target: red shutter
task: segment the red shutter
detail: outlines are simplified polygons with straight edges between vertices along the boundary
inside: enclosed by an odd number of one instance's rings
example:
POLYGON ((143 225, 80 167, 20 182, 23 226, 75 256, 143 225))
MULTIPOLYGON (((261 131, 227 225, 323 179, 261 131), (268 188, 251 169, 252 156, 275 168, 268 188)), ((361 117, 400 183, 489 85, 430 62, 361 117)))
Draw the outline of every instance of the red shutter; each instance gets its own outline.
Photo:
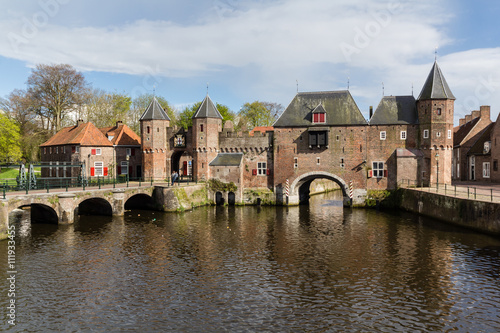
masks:
POLYGON ((370 170, 368 172, 368 178, 372 178, 373 176, 373 172, 374 171, 370 170))
POLYGON ((76 147, 74 146, 72 146, 72 153, 75 153, 76 149, 76 147))
POLYGON ((252 171, 252 175, 257 175, 257 169, 253 169, 252 171))
POLYGON ((117 168, 117 175, 121 175, 121 165, 118 165, 117 168))
POLYGON ((319 118, 319 122, 324 123, 325 121, 325 113, 320 113, 319 116, 320 120, 319 118))
POLYGON ((384 177, 388 177, 388 170, 384 170, 384 177))
POLYGON ((91 149, 91 155, 96 155, 96 149, 91 149))
POLYGON ((270 169, 267 169, 266 173, 267 171, 267 175, 270 175, 270 169))
POLYGON ((318 121, 318 115, 319 114, 315 113, 313 115, 313 123, 317 123, 318 121))
POLYGON ((131 156, 135 156, 135 148, 131 148, 131 156))
POLYGON ((91 167, 90 174, 91 172, 91 176, 95 176, 95 168, 93 167, 91 167))
POLYGON ((104 176, 108 176, 108 167, 104 167, 104 176))

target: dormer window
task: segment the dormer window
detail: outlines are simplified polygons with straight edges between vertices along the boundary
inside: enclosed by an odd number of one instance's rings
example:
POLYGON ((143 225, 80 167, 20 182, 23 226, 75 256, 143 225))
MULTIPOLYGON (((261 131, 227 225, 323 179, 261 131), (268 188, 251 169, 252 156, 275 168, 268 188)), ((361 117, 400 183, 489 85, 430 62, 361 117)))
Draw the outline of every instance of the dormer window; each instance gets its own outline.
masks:
POLYGON ((486 141, 485 143, 484 141, 484 147, 483 152, 484 154, 488 154, 490 151, 491 143, 490 141, 486 141))
POLYGON ((315 124, 322 124, 326 123, 326 112, 322 105, 320 103, 312 112, 312 122, 315 124))

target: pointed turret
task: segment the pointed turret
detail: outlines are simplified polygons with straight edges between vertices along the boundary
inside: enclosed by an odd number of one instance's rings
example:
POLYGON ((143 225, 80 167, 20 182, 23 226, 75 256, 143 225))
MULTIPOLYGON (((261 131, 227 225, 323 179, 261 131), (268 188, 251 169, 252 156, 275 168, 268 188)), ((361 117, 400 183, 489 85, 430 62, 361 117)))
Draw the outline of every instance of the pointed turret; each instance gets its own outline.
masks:
POLYGON ((140 120, 166 120, 170 121, 171 120, 167 114, 161 106, 155 96, 152 101, 150 103, 141 117, 140 120))
POLYGON ((207 94, 207 95, 196 112, 193 116, 192 119, 199 118, 218 118, 222 119, 222 117, 215 105, 207 94))
POLYGON ((428 76, 420 94, 417 100, 442 99, 446 99, 455 100, 456 98, 452 93, 438 65, 435 61, 434 64, 428 76))

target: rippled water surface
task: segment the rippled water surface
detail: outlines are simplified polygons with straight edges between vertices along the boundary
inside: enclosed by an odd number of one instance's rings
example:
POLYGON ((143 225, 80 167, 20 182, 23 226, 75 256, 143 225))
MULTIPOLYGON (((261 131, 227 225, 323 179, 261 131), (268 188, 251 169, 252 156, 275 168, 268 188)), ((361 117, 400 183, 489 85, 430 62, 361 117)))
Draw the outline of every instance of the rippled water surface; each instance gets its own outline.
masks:
MULTIPOLYGON (((15 331, 97 331, 254 332, 298 332, 307 331, 330 332, 447 332, 500 332, 500 240, 405 213, 342 209, 333 196, 312 197, 310 205, 290 208, 274 207, 210 207, 179 214, 139 211, 127 212, 124 217, 83 217, 72 226, 30 225, 26 222, 16 223, 16 305, 17 325, 12 329, 4 319, 0 328, 15 331)), ((0 243, 0 272, 4 277, 7 271, 7 242, 0 243)), ((0 295, 2 317, 6 318, 7 292, 0 295)), ((8 290, 5 277, 2 282, 2 290, 8 290)))

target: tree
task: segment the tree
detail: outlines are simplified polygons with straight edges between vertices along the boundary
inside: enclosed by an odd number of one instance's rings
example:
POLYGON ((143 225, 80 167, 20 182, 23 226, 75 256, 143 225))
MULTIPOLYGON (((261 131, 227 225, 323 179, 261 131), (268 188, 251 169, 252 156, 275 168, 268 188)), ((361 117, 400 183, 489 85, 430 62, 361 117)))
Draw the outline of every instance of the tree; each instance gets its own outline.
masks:
MULTIPOLYGON (((202 102, 198 102, 190 106, 185 108, 179 115, 178 121, 178 125, 183 127, 186 129, 192 126, 192 118, 200 106, 202 102)), ((228 120, 234 121, 236 115, 225 105, 220 104, 216 102, 216 107, 222 117, 222 125, 228 120)))
POLYGON ((240 126, 246 126, 250 129, 259 126, 271 126, 277 118, 281 113, 284 108, 279 104, 267 102, 254 101, 253 103, 245 103, 239 113, 240 119, 240 126))
POLYGON ((129 114, 132 101, 130 97, 124 94, 114 93, 108 93, 99 89, 95 89, 89 98, 87 103, 84 108, 85 120, 91 122, 99 128, 103 127, 114 126, 116 122, 121 120, 127 123, 127 118, 129 114))
MULTIPOLYGON (((132 105, 128 113, 127 125, 131 128, 137 133, 141 132, 140 131, 140 124, 139 122, 140 118, 152 100, 154 96, 153 94, 143 94, 133 99, 132 105)), ((175 110, 168 102, 164 97, 160 96, 155 96, 159 103, 166 112, 171 120, 171 125, 175 125, 177 122, 177 118, 175 110)))
POLYGON ((22 155, 20 144, 20 138, 19 127, 14 121, 10 119, 4 114, 0 112, 0 163, 6 163, 17 162, 21 159, 22 155))
POLYGON ((51 130, 56 132, 60 130, 62 122, 66 115, 84 102, 88 94, 88 85, 82 73, 78 71, 68 64, 50 65, 39 64, 32 71, 27 81, 27 92, 34 103, 34 107, 39 110, 40 115, 47 117, 50 123, 51 130))

